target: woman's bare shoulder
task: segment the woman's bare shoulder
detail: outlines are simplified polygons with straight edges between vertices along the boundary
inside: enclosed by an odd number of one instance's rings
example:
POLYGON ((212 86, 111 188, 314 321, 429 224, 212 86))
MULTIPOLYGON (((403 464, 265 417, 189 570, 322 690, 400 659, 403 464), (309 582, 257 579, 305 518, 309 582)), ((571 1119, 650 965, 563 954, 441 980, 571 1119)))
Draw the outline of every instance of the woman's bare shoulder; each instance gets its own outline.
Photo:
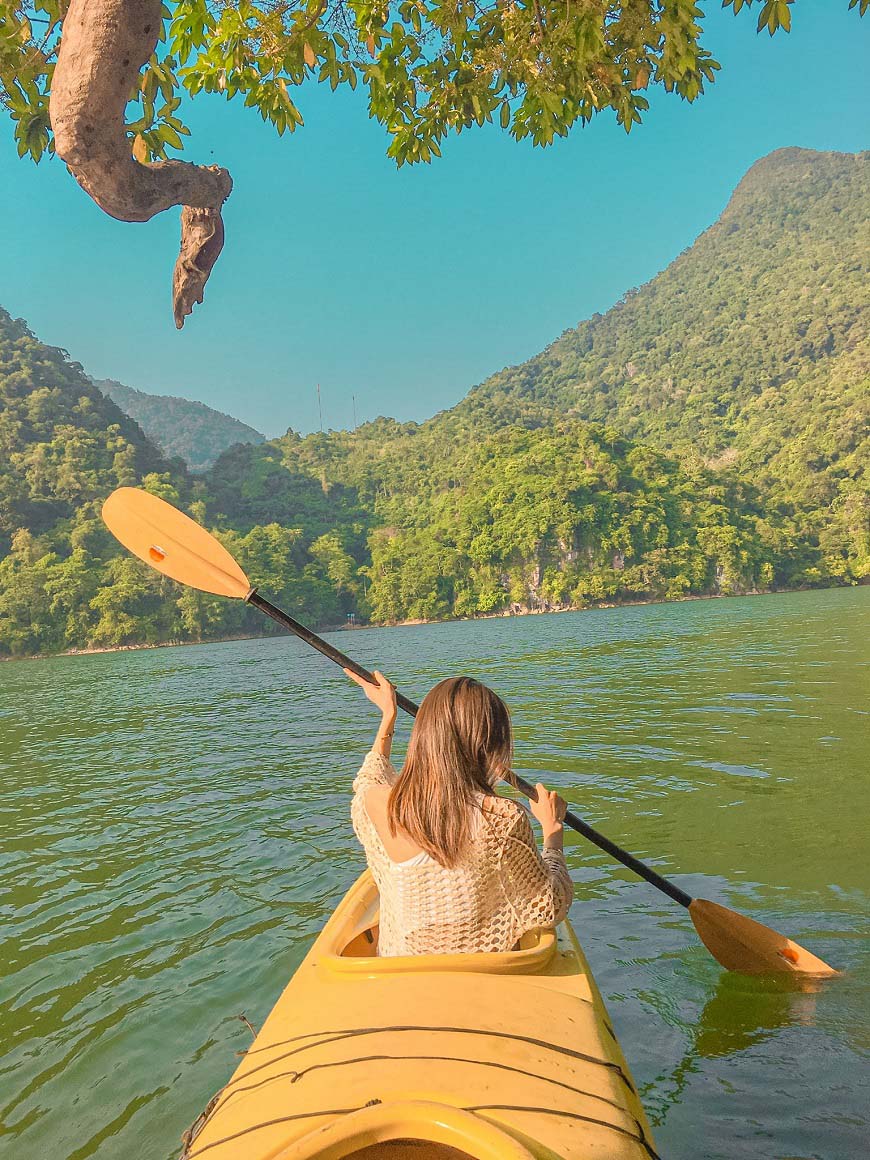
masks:
POLYGON ((371 803, 380 808, 386 809, 393 787, 389 782, 373 782, 365 788, 364 795, 364 799, 367 804, 371 803))

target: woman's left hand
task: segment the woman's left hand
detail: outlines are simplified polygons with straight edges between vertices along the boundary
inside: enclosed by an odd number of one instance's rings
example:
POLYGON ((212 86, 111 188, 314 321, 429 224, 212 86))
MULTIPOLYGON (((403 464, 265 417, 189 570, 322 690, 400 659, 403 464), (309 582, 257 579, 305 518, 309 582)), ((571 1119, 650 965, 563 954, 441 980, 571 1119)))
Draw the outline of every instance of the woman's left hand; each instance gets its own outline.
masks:
POLYGON ((389 680, 376 669, 373 674, 378 684, 373 684, 346 668, 344 672, 350 679, 361 687, 370 701, 379 708, 384 716, 395 716, 397 711, 396 698, 396 689, 389 680))

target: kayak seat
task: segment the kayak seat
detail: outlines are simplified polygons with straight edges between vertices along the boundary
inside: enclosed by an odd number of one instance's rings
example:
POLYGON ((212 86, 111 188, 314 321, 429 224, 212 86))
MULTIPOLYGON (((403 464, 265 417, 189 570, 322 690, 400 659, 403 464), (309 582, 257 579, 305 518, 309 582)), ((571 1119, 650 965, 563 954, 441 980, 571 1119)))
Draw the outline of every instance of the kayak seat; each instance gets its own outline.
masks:
MULTIPOLYGON (((377 956, 379 928, 377 922, 354 935, 341 951, 341 956, 349 958, 372 957, 377 956)), ((541 935, 545 932, 538 930, 525 932, 513 949, 515 951, 537 949, 541 944, 541 935)))

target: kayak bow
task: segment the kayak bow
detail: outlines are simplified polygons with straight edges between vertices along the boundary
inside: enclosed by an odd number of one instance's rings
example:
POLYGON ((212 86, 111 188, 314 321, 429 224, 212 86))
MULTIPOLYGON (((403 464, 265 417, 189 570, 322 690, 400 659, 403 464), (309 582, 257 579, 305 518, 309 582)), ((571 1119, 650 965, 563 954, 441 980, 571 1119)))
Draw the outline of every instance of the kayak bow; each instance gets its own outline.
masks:
POLYGON ((187 1136, 182 1160, 476 1160, 652 1160, 656 1155, 639 1097, 582 950, 570 923, 525 934, 518 949, 509 952, 382 958, 376 957, 378 894, 367 871, 346 895, 290 981, 237 1070, 187 1136))

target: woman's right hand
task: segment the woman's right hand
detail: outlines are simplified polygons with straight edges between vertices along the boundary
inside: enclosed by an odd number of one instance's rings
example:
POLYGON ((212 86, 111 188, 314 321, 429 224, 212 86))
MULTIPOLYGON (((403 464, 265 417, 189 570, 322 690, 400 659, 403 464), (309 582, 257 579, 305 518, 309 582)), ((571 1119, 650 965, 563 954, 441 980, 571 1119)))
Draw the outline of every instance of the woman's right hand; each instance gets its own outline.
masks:
POLYGON ((345 668, 344 672, 350 679, 361 687, 370 701, 379 708, 385 717, 395 716, 397 711, 395 686, 380 672, 376 670, 372 673, 378 684, 373 684, 359 676, 349 669, 345 668))
POLYGON ((536 788, 537 796, 535 800, 529 799, 530 810, 542 827, 545 838, 550 835, 561 832, 563 821, 567 811, 567 803, 556 791, 550 791, 541 783, 537 783, 536 788))

